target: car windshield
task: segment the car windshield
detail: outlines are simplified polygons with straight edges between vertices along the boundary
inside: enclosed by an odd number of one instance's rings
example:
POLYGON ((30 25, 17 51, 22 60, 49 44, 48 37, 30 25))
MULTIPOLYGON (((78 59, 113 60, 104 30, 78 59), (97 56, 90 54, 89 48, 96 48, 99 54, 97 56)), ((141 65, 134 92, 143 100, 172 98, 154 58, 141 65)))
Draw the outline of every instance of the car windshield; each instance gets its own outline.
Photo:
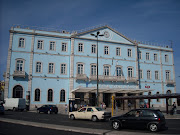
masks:
POLYGON ((102 111, 102 108, 97 107, 96 110, 101 111, 102 111))

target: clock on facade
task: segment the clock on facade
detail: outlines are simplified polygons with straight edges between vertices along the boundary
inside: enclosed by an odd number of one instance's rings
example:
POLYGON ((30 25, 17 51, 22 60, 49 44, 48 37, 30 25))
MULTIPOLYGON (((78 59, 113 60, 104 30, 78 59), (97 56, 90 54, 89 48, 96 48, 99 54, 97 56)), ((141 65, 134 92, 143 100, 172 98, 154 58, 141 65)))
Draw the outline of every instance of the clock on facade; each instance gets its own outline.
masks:
POLYGON ((105 31, 104 33, 104 37, 109 38, 110 35, 108 31, 105 31))

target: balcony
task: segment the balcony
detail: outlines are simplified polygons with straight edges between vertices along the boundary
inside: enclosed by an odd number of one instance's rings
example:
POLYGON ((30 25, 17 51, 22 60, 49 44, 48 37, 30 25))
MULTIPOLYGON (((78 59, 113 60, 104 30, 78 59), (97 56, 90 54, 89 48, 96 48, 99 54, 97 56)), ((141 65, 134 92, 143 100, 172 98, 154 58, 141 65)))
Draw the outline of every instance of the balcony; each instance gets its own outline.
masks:
POLYGON ((26 71, 14 71, 13 77, 21 77, 25 78, 26 77, 25 72, 26 71))
MULTIPOLYGON (((99 75, 98 78, 100 81, 113 81, 111 82, 116 81, 117 83, 117 81, 121 82, 120 81, 124 82, 125 81, 125 77, 123 76, 109 76, 99 75)), ((89 78, 90 81, 95 80, 97 80, 97 75, 90 75, 89 78)))
POLYGON ((137 78, 135 77, 127 77, 127 83, 131 82, 135 82, 136 83, 137 82, 137 78))
POLYGON ((85 80, 86 82, 87 78, 87 75, 85 74, 77 74, 76 76, 76 80, 85 80))
POLYGON ((175 81, 173 80, 166 80, 166 85, 174 85, 175 83, 175 81))

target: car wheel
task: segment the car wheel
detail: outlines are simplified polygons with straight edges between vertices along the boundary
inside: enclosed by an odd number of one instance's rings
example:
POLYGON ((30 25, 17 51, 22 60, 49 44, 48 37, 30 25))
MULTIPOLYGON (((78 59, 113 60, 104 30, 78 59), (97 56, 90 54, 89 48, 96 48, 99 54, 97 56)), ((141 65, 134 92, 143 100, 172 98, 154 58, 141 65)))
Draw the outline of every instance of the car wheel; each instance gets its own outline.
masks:
POLYGON ((72 120, 76 119, 75 118, 75 117, 72 113, 70 116, 71 121, 72 120))
POLYGON ((56 115, 58 112, 55 112, 56 115))
POLYGON ((92 121, 95 122, 98 120, 97 116, 92 116, 92 121))
POLYGON ((149 126, 149 130, 152 132, 154 132, 158 131, 158 127, 157 124, 153 123, 152 122, 149 126))
POLYGON ((120 128, 120 123, 117 121, 113 121, 112 124, 112 128, 116 130, 119 130, 120 128))
POLYGON ((38 110, 38 113, 40 113, 40 110, 38 110))

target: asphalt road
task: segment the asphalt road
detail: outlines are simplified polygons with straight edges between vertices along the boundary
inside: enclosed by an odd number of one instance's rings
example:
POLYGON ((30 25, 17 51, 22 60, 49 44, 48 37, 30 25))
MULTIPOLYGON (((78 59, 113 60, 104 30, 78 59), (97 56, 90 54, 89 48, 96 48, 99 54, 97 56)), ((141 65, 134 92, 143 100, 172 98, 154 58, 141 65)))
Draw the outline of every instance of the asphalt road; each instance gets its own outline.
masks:
POLYGON ((40 128, 31 126, 16 124, 8 123, 4 122, 0 122, 0 135, 91 135, 89 134, 75 132, 71 132, 58 130, 54 130, 45 128, 40 128))
MULTIPOLYGON (((56 114, 50 114, 52 115, 47 114, 43 114, 28 112, 17 112, 7 111, 5 115, 0 115, 0 119, 2 117, 4 118, 20 120, 27 121, 35 122, 52 124, 68 126, 77 127, 90 128, 95 129, 99 129, 112 130, 109 122, 107 121, 103 122, 105 121, 94 122, 87 120, 70 120, 68 117, 68 115, 56 114)), ((164 130, 157 133, 159 134, 180 134, 180 129, 179 127, 180 123, 180 119, 167 119, 166 121, 168 128, 168 130, 164 130)), ((134 129, 122 129, 122 131, 133 132, 145 133, 149 133, 149 131, 148 130, 134 129)))

